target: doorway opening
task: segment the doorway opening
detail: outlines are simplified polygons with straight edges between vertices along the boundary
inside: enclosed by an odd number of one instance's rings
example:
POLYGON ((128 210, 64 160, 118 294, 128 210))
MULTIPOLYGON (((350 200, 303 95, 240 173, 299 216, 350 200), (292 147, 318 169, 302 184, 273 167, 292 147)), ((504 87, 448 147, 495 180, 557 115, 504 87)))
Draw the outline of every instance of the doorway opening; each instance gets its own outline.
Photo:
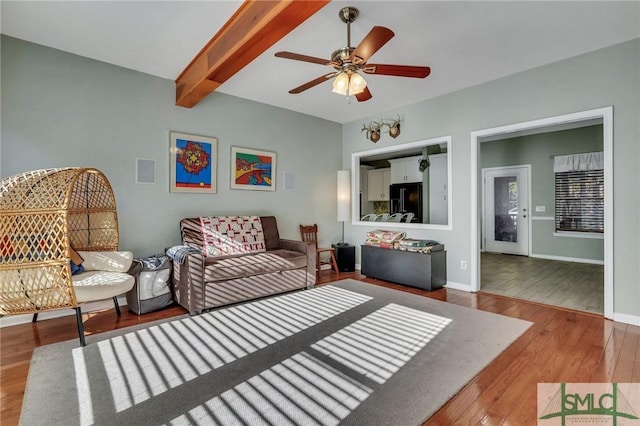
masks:
POLYGON ((604 243, 603 264, 604 273, 603 294, 604 316, 608 318, 613 318, 613 183, 612 179, 613 139, 613 107, 607 107, 598 109, 569 114, 475 131, 471 133, 471 174, 472 200, 472 217, 470 241, 472 249, 470 266, 472 291, 480 291, 481 283, 481 258, 483 231, 482 224, 482 178, 479 154, 480 144, 485 141, 511 138, 517 136, 537 134, 558 130, 582 127, 598 124, 602 125, 602 139, 604 163, 604 243))
POLYGON ((481 291, 512 298, 525 300, 587 312, 603 315, 604 266, 597 264, 589 264, 497 253, 483 252, 481 256, 481 291))

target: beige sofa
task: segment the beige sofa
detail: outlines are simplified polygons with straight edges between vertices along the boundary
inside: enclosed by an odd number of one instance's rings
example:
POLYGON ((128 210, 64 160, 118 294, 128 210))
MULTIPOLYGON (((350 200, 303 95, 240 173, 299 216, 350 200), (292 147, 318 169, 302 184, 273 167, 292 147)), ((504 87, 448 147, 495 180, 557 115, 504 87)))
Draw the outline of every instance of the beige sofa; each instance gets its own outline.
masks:
POLYGON ((198 314, 206 309, 298 289, 312 288, 315 283, 316 256, 313 243, 283 239, 279 237, 276 219, 272 216, 218 216, 209 217, 186 218, 181 220, 180 227, 183 245, 190 248, 180 256, 173 256, 173 281, 177 302, 188 310, 190 314, 198 314))

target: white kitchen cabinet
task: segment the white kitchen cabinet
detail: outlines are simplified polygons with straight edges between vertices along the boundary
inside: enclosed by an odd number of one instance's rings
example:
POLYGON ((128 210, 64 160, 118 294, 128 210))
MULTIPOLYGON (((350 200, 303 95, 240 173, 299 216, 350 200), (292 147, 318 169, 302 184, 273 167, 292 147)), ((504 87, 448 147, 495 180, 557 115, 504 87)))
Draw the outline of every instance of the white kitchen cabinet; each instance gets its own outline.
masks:
POLYGON ((360 191, 358 195, 360 200, 358 200, 360 208, 359 211, 361 216, 372 213, 374 212, 373 207, 373 203, 370 203, 368 199, 368 171, 374 168, 370 166, 361 165, 359 171, 359 185, 360 191))
POLYGON ((385 168, 383 169, 375 169, 367 171, 367 187, 368 201, 389 201, 390 172, 391 173, 389 168, 385 168))
POLYGON ((447 181, 448 177, 447 166, 447 153, 443 154, 437 154, 429 156, 430 165, 428 169, 429 173, 429 224, 442 224, 446 225, 448 222, 448 194, 447 181))
POLYGON ((400 183, 421 182, 423 181, 423 173, 419 171, 419 162, 422 158, 422 156, 415 156, 411 157, 407 157, 387 160, 391 163, 391 183, 394 184, 400 183))

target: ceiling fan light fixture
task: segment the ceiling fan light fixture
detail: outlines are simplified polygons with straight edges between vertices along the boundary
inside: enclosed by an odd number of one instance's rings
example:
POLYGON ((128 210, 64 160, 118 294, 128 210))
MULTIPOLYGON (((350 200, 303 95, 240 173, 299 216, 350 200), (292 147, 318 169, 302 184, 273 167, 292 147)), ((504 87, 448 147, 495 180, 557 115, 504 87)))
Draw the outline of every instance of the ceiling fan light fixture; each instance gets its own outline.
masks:
POLYGON ((350 75, 349 86, 349 94, 354 95, 362 92, 366 88, 367 84, 364 78, 363 78, 359 73, 355 72, 350 75))
POLYGON ((336 77, 333 82, 332 87, 333 87, 332 92, 335 93, 346 96, 348 94, 349 84, 349 75, 345 72, 340 72, 336 77))
MULTIPOLYGON (((360 71, 369 75, 373 74, 399 77, 426 78, 430 73, 430 67, 388 64, 367 64, 369 59, 390 40, 395 36, 394 32, 388 28, 381 26, 374 26, 355 48, 351 46, 351 25, 359 15, 358 9, 353 7, 343 7, 339 12, 340 20, 347 25, 347 41, 346 46, 338 49, 333 52, 329 60, 321 58, 284 51, 274 53, 276 57, 329 66, 334 69, 334 71, 307 82, 289 91, 292 94, 298 94, 333 78, 332 87, 332 92, 348 97, 349 104, 353 95, 358 102, 365 102, 372 98, 372 94, 360 71)), ((395 126, 389 125, 391 137, 397 137, 400 132, 399 124, 395 126)))

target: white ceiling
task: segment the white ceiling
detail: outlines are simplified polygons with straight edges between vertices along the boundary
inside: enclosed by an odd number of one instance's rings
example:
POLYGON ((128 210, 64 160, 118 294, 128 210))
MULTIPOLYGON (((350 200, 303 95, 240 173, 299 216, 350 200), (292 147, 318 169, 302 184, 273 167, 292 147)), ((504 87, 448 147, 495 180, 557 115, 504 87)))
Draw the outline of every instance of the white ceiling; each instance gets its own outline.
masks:
MULTIPOLYGON (((632 39, 640 38, 640 1, 585 1, 333 1, 221 86, 220 92, 304 113, 340 123, 350 122, 406 105, 632 39), (361 14, 352 27, 352 45, 356 46, 374 25, 386 26, 395 32, 395 37, 369 60, 373 63, 431 66, 432 74, 425 79, 364 75, 374 98, 362 103, 331 93, 331 84, 326 82, 298 95, 288 94, 288 90, 331 71, 330 67, 273 57, 275 52, 285 50, 328 59, 333 51, 346 45, 346 25, 338 19, 338 10, 347 5, 356 6, 361 14)), ((1 32, 7 35, 168 79, 174 80, 240 5, 240 1, 4 1, 0 2, 1 32)))

